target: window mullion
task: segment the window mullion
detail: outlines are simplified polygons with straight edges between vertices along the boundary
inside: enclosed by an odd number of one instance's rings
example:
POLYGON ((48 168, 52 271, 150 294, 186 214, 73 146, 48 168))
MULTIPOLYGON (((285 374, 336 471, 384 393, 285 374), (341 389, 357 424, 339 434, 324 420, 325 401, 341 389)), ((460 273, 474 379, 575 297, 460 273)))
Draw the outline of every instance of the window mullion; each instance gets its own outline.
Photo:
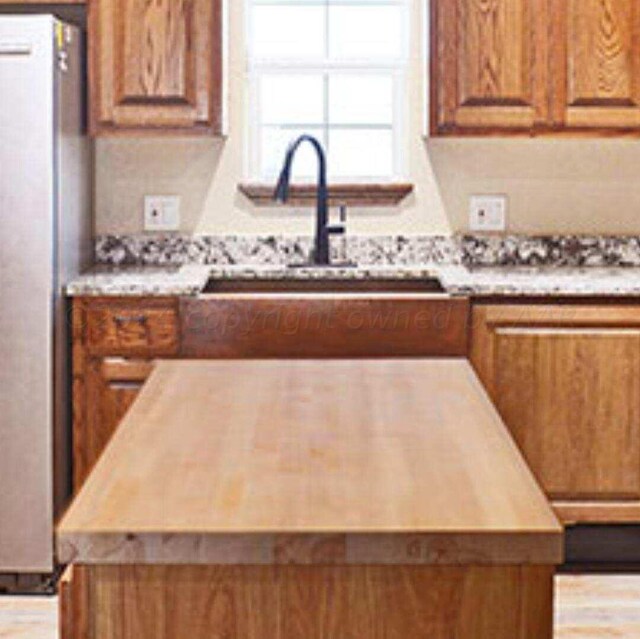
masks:
MULTIPOLYGON (((293 49, 274 49, 274 58, 257 58, 253 56, 254 47, 248 46, 249 57, 247 66, 251 104, 247 111, 252 120, 249 126, 248 162, 254 177, 270 179, 275 163, 274 143, 278 150, 286 137, 285 131, 306 130, 317 135, 323 142, 330 157, 332 143, 346 150, 337 161, 335 169, 343 179, 349 177, 341 174, 362 171, 362 176, 354 175, 352 179, 376 178, 378 169, 382 178, 398 177, 403 171, 402 152, 407 115, 402 105, 403 89, 406 85, 408 56, 403 54, 396 58, 374 58, 377 51, 365 48, 359 51, 371 51, 372 59, 332 59, 332 0, 300 0, 296 3, 264 0, 247 0, 248 6, 269 5, 278 6, 313 5, 322 7, 322 12, 315 12, 324 16, 323 32, 323 48, 315 46, 312 59, 277 57, 282 54, 295 55, 293 49), (384 105, 388 97, 388 90, 379 91, 377 81, 364 83, 364 87, 373 87, 361 107, 355 109, 353 104, 342 113, 343 124, 333 125, 330 121, 331 104, 342 95, 333 96, 332 91, 346 91, 347 96, 355 90, 348 76, 360 77, 370 75, 391 76, 391 110, 379 112, 378 124, 370 124, 366 121, 375 115, 368 111, 367 104, 384 105), (317 83, 306 101, 300 100, 301 104, 312 104, 308 124, 296 123, 300 116, 306 119, 301 109, 297 109, 295 86, 287 76, 306 75, 321 76, 323 104, 320 110, 312 95, 319 95, 317 83), (292 113, 275 107, 271 118, 262 102, 263 92, 270 105, 273 101, 274 89, 262 88, 261 79, 270 75, 274 78, 282 74, 281 86, 291 95, 292 113), (333 129, 340 131, 354 131, 350 138, 341 132, 338 139, 332 139, 333 129), (380 153, 366 156, 368 147, 379 149, 380 153), (387 131, 387 133, 367 136, 364 131, 387 131), (367 162, 370 157, 382 158, 381 162, 367 162), (311 124, 319 114, 323 122, 311 124), (282 134, 270 133, 269 129, 280 129, 282 134), (389 170, 393 175, 386 175, 389 170)), ((407 0, 365 0, 352 2, 337 0, 336 4, 368 6, 394 5, 406 7, 407 0)), ((268 56, 270 51, 267 47, 263 53, 268 56)), ((361 105, 361 99, 356 99, 355 104, 361 105)), ((362 96, 358 92, 353 98, 362 96)), ((305 79, 304 82, 318 82, 305 79)))

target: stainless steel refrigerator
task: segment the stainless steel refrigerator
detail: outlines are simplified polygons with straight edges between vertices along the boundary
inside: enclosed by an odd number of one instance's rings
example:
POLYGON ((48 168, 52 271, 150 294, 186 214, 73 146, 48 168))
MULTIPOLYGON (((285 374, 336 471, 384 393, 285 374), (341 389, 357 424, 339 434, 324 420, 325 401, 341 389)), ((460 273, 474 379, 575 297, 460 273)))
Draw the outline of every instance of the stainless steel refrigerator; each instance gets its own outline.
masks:
POLYGON ((54 568, 53 532, 55 515, 64 505, 70 489, 69 327, 66 305, 62 292, 65 282, 79 271, 90 257, 90 195, 91 155, 83 124, 83 58, 80 32, 48 15, 12 16, 0 15, 0 574, 49 574, 54 568))

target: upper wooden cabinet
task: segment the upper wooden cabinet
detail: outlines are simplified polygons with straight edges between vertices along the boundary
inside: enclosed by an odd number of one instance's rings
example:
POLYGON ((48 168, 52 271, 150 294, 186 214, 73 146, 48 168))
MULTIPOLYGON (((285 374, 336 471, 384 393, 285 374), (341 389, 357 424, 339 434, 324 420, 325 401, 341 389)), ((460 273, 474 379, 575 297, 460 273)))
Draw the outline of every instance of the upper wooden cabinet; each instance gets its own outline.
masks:
POLYGON ((508 134, 546 135, 550 134, 640 132, 640 4, 635 0, 431 0, 431 133, 435 135, 508 134))
POLYGON ((555 0, 556 6, 553 13, 557 21, 555 28, 559 30, 558 37, 555 41, 555 55, 556 91, 551 95, 557 99, 553 106, 555 122, 568 128, 607 129, 635 128, 640 127, 640 3, 636 0, 555 0))
POLYGON ((548 82, 546 58, 548 29, 547 0, 432 0, 432 52, 431 56, 432 70, 432 130, 443 134, 466 130, 502 128, 509 129, 531 129, 548 120, 547 86, 548 82))
POLYGON ((224 0, 92 0, 89 4, 89 44, 91 127, 93 134, 143 133, 224 134, 223 44, 224 40, 224 0))

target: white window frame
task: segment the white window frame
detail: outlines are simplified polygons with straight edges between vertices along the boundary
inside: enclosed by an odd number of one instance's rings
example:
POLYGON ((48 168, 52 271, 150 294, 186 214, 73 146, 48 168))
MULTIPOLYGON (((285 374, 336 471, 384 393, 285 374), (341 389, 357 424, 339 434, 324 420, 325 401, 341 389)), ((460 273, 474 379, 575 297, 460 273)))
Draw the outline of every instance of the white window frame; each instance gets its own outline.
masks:
MULTIPOLYGON (((260 79, 262 75, 322 74, 326 84, 330 73, 362 75, 366 74, 391 76, 393 84, 392 126, 367 124, 329 125, 327 99, 323 106, 323 124, 320 130, 316 127, 316 134, 327 149, 329 129, 356 130, 360 128, 369 130, 378 128, 391 131, 393 140, 392 174, 388 176, 330 176, 333 182, 353 183, 390 182, 401 180, 406 176, 406 131, 408 124, 407 101, 409 97, 408 79, 410 24, 410 0, 298 0, 295 4, 299 6, 324 6, 328 14, 329 5, 357 6, 396 5, 402 10, 401 33, 403 46, 399 58, 391 60, 360 60, 356 59, 345 61, 289 59, 285 58, 259 59, 253 54, 253 5, 285 6, 292 3, 285 0, 245 0, 246 19, 247 91, 248 98, 245 172, 249 181, 271 180, 275 177, 261 174, 262 163, 260 134, 262 130, 260 95, 260 79)), ((304 124, 281 125, 294 130, 305 128, 304 124)), ((324 22, 328 30, 328 15, 324 22)), ((324 39, 328 43, 328 33, 324 39)))

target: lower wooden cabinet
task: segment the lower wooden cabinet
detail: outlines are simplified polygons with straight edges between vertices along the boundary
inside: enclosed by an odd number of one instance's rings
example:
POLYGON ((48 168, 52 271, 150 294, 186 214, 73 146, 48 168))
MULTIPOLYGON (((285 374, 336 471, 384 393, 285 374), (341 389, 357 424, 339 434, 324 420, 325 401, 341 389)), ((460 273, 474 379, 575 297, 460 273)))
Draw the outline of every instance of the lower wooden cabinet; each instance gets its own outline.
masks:
POLYGON ((477 305, 473 312, 471 359, 478 373, 534 473, 565 521, 640 521, 640 307, 623 306, 529 305, 477 305))
POLYGON ((98 459, 119 423, 133 402, 153 368, 153 358, 176 356, 178 348, 177 301, 165 299, 80 298, 73 301, 73 468, 74 491, 78 490, 98 459))
POLYGON ((89 358, 85 372, 86 396, 87 408, 81 438, 76 440, 76 449, 74 475, 74 481, 77 486, 81 484, 95 463, 111 437, 119 423, 137 396, 153 367, 153 363, 148 360, 135 360, 115 357, 89 358))

